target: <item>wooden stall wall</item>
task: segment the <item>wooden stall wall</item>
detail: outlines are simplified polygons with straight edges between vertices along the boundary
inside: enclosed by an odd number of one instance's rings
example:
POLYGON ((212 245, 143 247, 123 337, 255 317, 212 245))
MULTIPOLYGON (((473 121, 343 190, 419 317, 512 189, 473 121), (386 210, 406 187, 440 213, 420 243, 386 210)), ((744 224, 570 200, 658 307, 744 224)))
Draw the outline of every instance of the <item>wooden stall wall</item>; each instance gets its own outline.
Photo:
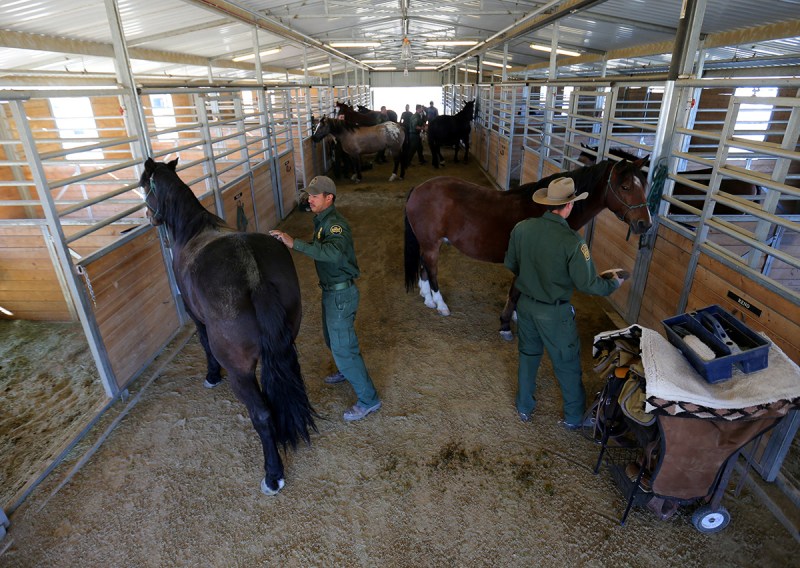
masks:
POLYGON ((293 152, 289 152, 279 157, 278 161, 279 167, 280 188, 282 203, 282 210, 284 219, 297 205, 298 200, 297 189, 297 183, 294 164, 293 152))
POLYGON ((305 176, 306 183, 310 182, 316 174, 315 171, 321 171, 322 167, 321 155, 321 145, 314 143, 312 138, 307 138, 302 141, 303 149, 303 156, 304 158, 303 169, 305 176))
POLYGON ((158 234, 155 228, 151 228, 144 233, 89 264, 85 267, 88 281, 86 294, 92 298, 96 321, 118 385, 123 388, 134 378, 136 373, 162 349, 179 328, 179 318, 176 305, 170 289, 158 234))
POLYGON ((71 299, 57 272, 55 260, 47 245, 45 234, 50 235, 47 226, 0 226, 0 302, 0 306, 12 313, 11 317, 0 311, 0 318, 40 321, 55 321, 62 322, 75 320, 71 299))
POLYGON ((250 175, 247 175, 221 192, 225 222, 230 226, 240 231, 251 232, 256 232, 255 213, 250 175))
POLYGON ((686 238, 660 224, 654 244, 654 249, 643 293, 643 299, 637 323, 649 328, 661 330, 661 320, 675 315, 690 258, 691 242, 686 238))
POLYGON ((539 180, 538 171, 540 162, 539 155, 535 152, 528 149, 523 149, 522 158, 522 163, 520 183, 522 185, 535 182, 539 180))
POLYGON ((269 163, 265 163, 253 169, 254 180, 255 210, 258 222, 259 231, 264 232, 276 226, 280 219, 279 212, 275 200, 275 194, 272 179, 272 171, 269 163))
MULTIPOLYGON (((591 240, 591 251, 593 259, 598 271, 614 268, 622 268, 633 274, 638 250, 639 239, 638 235, 629 234, 628 225, 618 220, 614 214, 608 210, 604 210, 595 217, 591 240)), ((626 315, 631 285, 629 283, 607 297, 609 301, 620 314, 626 315)))

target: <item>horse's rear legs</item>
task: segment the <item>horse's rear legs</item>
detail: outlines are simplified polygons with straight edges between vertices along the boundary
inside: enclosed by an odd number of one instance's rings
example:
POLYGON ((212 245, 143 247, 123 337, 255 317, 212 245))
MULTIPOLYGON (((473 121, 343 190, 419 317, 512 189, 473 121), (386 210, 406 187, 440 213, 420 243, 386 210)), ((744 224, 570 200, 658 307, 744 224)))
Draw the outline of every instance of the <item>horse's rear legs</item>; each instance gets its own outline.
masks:
POLYGON ((420 271, 420 278, 418 283, 420 290, 420 294, 423 298, 427 307, 436 309, 438 313, 444 316, 449 316, 450 312, 449 308, 444 301, 438 285, 438 242, 437 248, 431 251, 426 251, 422 252, 422 267, 420 271))
POLYGON ((246 407, 253 426, 261 440, 264 457, 265 476, 261 482, 261 491, 267 495, 276 495, 285 485, 283 464, 276 445, 274 428, 270 411, 266 405, 255 377, 255 369, 248 374, 228 370, 231 387, 235 395, 246 407))
POLYGON ((513 339, 513 334, 510 328, 510 322, 514 313, 521 293, 516 289, 515 285, 516 278, 513 279, 508 294, 506 303, 500 317, 500 334, 503 339, 510 341, 513 339))

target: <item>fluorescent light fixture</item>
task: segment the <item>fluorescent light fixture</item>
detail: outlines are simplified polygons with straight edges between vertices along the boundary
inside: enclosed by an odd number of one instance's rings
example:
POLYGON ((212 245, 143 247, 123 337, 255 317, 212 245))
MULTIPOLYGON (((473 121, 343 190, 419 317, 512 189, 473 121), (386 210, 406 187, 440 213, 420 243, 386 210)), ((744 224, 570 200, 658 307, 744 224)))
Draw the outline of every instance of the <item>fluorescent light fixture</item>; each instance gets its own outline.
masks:
MULTIPOLYGON (((502 68, 504 65, 501 63, 490 61, 485 60, 481 63, 484 65, 488 65, 489 66, 502 68)), ((505 64, 505 68, 510 69, 512 65, 506 65, 505 64)))
MULTIPOLYGON (((579 52, 558 48, 557 47, 556 53, 558 54, 572 56, 579 56, 582 54, 579 52)), ((551 47, 549 46, 538 44, 530 44, 530 48, 536 50, 546 52, 551 52, 551 47)))
POLYGON ((393 71, 397 70, 397 67, 393 66, 382 66, 380 67, 375 67, 376 72, 377 71, 393 71))
POLYGON ((434 66, 417 66, 413 68, 415 69, 413 70, 433 70, 437 68, 434 66))
POLYGON ((378 65, 391 63, 392 60, 388 59, 364 59, 360 62, 366 64, 373 64, 378 65))
POLYGON ((511 61, 513 58, 511 54, 506 55, 505 57, 503 53, 493 52, 486 52, 483 57, 488 57, 502 60, 504 57, 507 61, 511 61))
POLYGON ((445 63, 450 60, 449 59, 443 58, 422 58, 418 59, 419 62, 427 64, 432 64, 445 63))
POLYGON ((317 65, 310 67, 306 68, 310 71, 322 69, 330 66, 330 64, 326 63, 324 64, 317 65))
MULTIPOLYGON (((259 52, 260 57, 264 57, 269 55, 273 55, 278 53, 283 49, 280 47, 272 49, 259 52)), ((236 62, 247 60, 255 58, 255 54, 251 53, 246 55, 235 57, 232 60, 236 62)))
POLYGON ((470 69, 463 67, 458 69, 461 71, 471 73, 476 73, 478 72, 474 69, 470 69))
POLYGON ((341 48, 348 48, 371 47, 380 47, 381 43, 377 41, 334 41, 329 43, 330 47, 341 48))
POLYGON ((477 45, 478 42, 473 40, 427 40, 427 45, 438 46, 472 46, 477 45))

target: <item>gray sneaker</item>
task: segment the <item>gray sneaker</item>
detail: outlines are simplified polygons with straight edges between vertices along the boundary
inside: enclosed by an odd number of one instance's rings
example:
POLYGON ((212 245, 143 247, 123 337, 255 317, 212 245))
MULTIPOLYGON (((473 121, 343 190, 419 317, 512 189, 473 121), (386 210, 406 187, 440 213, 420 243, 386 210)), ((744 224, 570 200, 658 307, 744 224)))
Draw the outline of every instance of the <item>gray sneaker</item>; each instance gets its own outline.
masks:
POLYGON ((338 370, 332 374, 327 376, 323 379, 324 383, 329 384, 336 384, 342 382, 346 380, 345 376, 338 370))
POLYGON ((359 403, 357 403, 347 411, 344 413, 343 417, 345 421, 355 421, 363 419, 369 414, 381 408, 382 404, 379 400, 375 405, 368 407, 363 406, 359 403))

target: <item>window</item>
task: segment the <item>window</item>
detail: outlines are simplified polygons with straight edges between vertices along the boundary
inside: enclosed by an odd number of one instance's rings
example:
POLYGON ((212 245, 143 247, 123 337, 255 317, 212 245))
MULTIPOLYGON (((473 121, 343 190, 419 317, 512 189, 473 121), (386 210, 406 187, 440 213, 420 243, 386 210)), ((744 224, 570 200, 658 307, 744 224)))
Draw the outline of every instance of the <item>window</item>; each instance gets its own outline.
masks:
MULTIPOLYGON (((98 139, 99 135, 97 130, 90 99, 85 97, 50 98, 51 109, 61 139, 81 139, 80 141, 63 143, 63 148, 67 149, 80 147, 92 143, 92 139, 98 139)), ((104 158, 102 150, 97 149, 65 155, 67 160, 95 160, 104 158)))
MULTIPOLYGON (((157 131, 173 128, 177 125, 171 95, 165 94, 150 94, 151 109, 155 127, 157 131)), ((163 134, 157 134, 158 140, 178 139, 178 132, 168 132, 163 134)))
MULTIPOLYGON (((773 108, 771 104, 742 103, 737 116, 733 135, 738 138, 756 141, 763 141, 768 130, 773 108)), ((740 87, 735 90, 735 97, 776 97, 778 91, 777 87, 763 88, 740 87)), ((731 153, 743 153, 748 151, 738 148, 730 148, 731 153)))

